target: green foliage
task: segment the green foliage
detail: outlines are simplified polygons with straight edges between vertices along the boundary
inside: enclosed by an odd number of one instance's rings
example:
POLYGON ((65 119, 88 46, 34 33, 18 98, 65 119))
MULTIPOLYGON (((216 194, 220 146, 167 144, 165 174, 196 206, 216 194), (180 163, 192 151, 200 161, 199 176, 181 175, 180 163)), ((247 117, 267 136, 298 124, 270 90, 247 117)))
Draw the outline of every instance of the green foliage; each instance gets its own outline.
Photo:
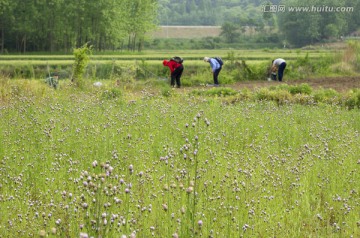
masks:
POLYGON ((356 10, 355 5, 348 5, 347 1, 327 0, 291 0, 286 2, 286 12, 279 14, 279 28, 291 45, 298 47, 310 44, 312 44, 331 39, 338 39, 340 36, 349 34, 356 29, 351 26, 359 20, 359 16, 354 16, 356 10), (336 12, 336 8, 342 7, 345 9, 350 6, 353 7, 353 11, 347 12, 336 12))
POLYGON ((286 77, 296 79, 303 79, 317 75, 325 76, 330 74, 334 71, 331 71, 331 67, 336 61, 335 57, 333 56, 322 56, 316 59, 314 59, 310 58, 308 53, 303 57, 298 57, 295 61, 291 61, 288 65, 285 71, 286 77))
POLYGON ((238 34, 237 29, 238 29, 236 25, 228 22, 227 22, 223 24, 221 28, 222 29, 221 36, 224 36, 226 41, 226 42, 230 43, 234 43, 236 38, 239 36, 239 32, 238 34))
POLYGON ((265 80, 268 76, 268 68, 269 64, 265 62, 265 63, 254 64, 252 65, 248 65, 245 60, 238 61, 236 60, 231 64, 229 65, 230 71, 230 75, 233 77, 234 81, 242 81, 261 80, 265 80))
POLYGON ((76 86, 81 88, 84 87, 84 81, 83 76, 85 72, 85 70, 90 60, 90 56, 92 53, 92 46, 88 46, 88 44, 86 44, 82 46, 82 47, 74 49, 73 53, 75 60, 74 58, 73 73, 72 80, 75 84, 76 86))
POLYGON ((106 90, 101 93, 101 99, 108 100, 110 100, 120 98, 122 97, 122 91, 118 88, 113 88, 106 90))
POLYGON ((142 50, 142 45, 145 39, 145 33, 155 28, 157 13, 157 1, 151 0, 125 0, 119 1, 107 0, 91 1, 53 0, 49 1, 41 0, 33 1, 11 0, 3 0, 0 4, 0 16, 1 22, 0 27, 3 33, 4 41, 4 45, 0 45, 2 54, 6 49, 9 51, 23 52, 34 51, 44 51, 53 52, 57 51, 68 52, 73 48, 81 47, 86 42, 91 42, 95 50, 101 51, 107 49, 113 50, 115 49, 142 50))
POLYGON ((171 91, 173 90, 170 86, 169 84, 165 84, 167 85, 162 85, 162 87, 160 89, 160 94, 165 97, 169 97, 172 96, 173 92, 171 91))
POLYGON ((58 87, 59 82, 58 80, 58 76, 52 76, 54 77, 50 77, 46 78, 45 82, 51 87, 55 89, 59 88, 58 87))
POLYGON ((315 101, 315 102, 319 102, 324 103, 322 102, 338 104, 340 103, 340 96, 338 92, 332 89, 323 89, 315 91, 313 96, 315 101))
POLYGON ((298 94, 310 95, 312 92, 312 90, 311 86, 305 83, 303 83, 299 85, 294 85, 282 84, 277 86, 273 86, 269 88, 272 90, 285 90, 289 92, 289 93, 293 95, 298 94))
POLYGON ((360 42, 358 41, 350 41, 347 43, 347 47, 344 53, 343 60, 344 61, 349 63, 352 64, 357 71, 360 71, 360 42))
POLYGON ((357 90, 353 90, 349 93, 350 94, 346 96, 344 104, 348 109, 353 109, 357 108, 360 109, 360 89, 355 89, 357 90))
POLYGON ((223 87, 215 87, 208 90, 194 90, 189 94, 193 95, 202 96, 200 95, 207 96, 212 96, 223 97, 230 96, 238 94, 239 93, 235 90, 231 88, 223 87))

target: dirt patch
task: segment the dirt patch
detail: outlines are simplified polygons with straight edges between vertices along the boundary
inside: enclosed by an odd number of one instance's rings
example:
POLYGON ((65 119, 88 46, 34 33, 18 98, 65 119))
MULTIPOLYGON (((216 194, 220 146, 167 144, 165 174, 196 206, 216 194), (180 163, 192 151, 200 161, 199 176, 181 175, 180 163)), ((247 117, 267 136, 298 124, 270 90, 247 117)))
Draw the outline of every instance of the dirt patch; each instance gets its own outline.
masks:
POLYGON ((161 27, 152 33, 151 32, 152 37, 157 38, 180 38, 191 39, 196 38, 213 37, 217 37, 220 35, 221 31, 221 26, 161 26, 161 27))
POLYGON ((305 83, 309 85, 314 89, 333 89, 339 92, 345 92, 351 89, 360 88, 360 76, 350 76, 348 77, 330 77, 318 78, 306 79, 286 81, 282 82, 274 81, 254 81, 238 82, 232 85, 226 86, 239 90, 245 88, 252 90, 259 88, 275 86, 281 84, 281 83, 291 85, 297 85, 305 83))

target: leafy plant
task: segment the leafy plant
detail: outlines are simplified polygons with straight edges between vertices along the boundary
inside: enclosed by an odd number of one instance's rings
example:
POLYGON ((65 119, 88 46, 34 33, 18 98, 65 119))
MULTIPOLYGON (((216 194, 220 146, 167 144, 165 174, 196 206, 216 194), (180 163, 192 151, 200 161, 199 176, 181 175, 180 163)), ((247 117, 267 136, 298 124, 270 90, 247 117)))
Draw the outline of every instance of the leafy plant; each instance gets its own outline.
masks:
POLYGON ((73 49, 73 52, 75 59, 73 66, 73 71, 72 82, 74 82, 77 87, 82 88, 84 87, 84 81, 83 76, 85 72, 85 70, 90 60, 90 56, 92 53, 92 46, 89 46, 86 42, 82 47, 73 49))
POLYGON ((113 99, 114 99, 118 98, 122 96, 122 91, 120 89, 116 88, 111 88, 111 89, 103 91, 101 95, 101 98, 104 99, 108 100, 113 99))

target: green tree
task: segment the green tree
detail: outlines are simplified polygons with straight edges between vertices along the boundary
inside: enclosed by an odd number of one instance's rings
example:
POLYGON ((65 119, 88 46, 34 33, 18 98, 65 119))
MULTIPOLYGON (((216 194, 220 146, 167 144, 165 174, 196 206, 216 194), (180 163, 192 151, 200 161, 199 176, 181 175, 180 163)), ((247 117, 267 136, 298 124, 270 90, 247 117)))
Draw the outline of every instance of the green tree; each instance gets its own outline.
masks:
POLYGON ((225 37, 225 39, 228 43, 232 43, 236 41, 235 40, 239 35, 238 31, 238 27, 234 24, 229 22, 225 22, 222 26, 220 35, 225 37))
POLYGON ((122 27, 125 32, 127 32, 128 40, 128 50, 135 51, 136 47, 140 50, 144 39, 145 33, 150 30, 155 29, 156 25, 157 13, 157 0, 124 0, 122 5, 126 11, 123 11, 122 18, 123 23, 122 27))
POLYGON ((147 31, 151 30, 156 26, 157 12, 157 0, 99 0, 95 1, 81 0, 0 0, 0 23, 1 45, 2 52, 7 47, 14 50, 25 52, 29 50, 37 50, 54 52, 60 50, 68 51, 75 47, 80 47, 90 41, 96 50, 113 49, 119 48, 126 37, 130 36, 132 50, 136 44, 139 49, 147 31))
POLYGON ((348 27, 354 22, 348 18, 349 13, 334 12, 335 7, 341 7, 346 6, 348 0, 292 0, 286 2, 286 5, 295 7, 300 6, 315 7, 315 11, 288 11, 279 15, 279 24, 280 30, 283 34, 286 40, 296 46, 301 46, 318 42, 326 39, 339 37, 340 35, 347 34, 351 28, 348 27), (331 10, 326 11, 325 6, 331 10))
POLYGON ((14 6, 13 1, 9 0, 0 0, 0 37, 1 35, 0 42, 0 52, 3 53, 4 53, 4 49, 6 36, 5 37, 6 32, 5 29, 7 26, 11 26, 14 20, 11 14, 7 14, 10 12, 12 12, 14 6))
MULTIPOLYGON (((320 25, 320 14, 316 12, 292 11, 287 11, 279 15, 279 30, 284 36, 286 41, 288 41, 292 44, 297 47, 316 42, 319 39, 320 35, 319 29, 320 25)), ((297 0, 287 1, 286 5, 293 7, 311 6, 315 3, 309 0, 301 1, 297 0)))
POLYGON ((352 7, 353 11, 351 12, 344 13, 347 25, 348 25, 348 29, 347 33, 351 33, 352 32, 360 29, 360 16, 359 12, 360 8, 360 1, 358 0, 345 0, 344 6, 348 7, 352 7))

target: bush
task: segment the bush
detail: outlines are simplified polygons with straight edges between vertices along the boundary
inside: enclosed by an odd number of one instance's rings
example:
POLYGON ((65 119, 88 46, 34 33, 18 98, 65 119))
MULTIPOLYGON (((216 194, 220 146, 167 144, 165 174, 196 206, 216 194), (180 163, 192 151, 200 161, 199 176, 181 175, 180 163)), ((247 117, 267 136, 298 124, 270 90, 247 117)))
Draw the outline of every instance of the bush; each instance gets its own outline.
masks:
POLYGON ((310 95, 312 92, 312 88, 307 84, 299 84, 301 85, 290 86, 289 91, 292 95, 297 94, 303 94, 310 95))
POLYGON ((344 104, 348 109, 352 109, 359 108, 360 110, 360 89, 357 89, 350 92, 350 94, 345 97, 344 104))
POLYGON ((278 105, 286 104, 292 101, 292 97, 290 93, 288 91, 284 90, 279 90, 275 92, 272 92, 271 95, 271 100, 275 101, 278 105))
POLYGON ((261 88, 257 90, 256 89, 255 95, 255 99, 260 101, 267 100, 272 100, 272 96, 270 90, 266 88, 261 88))
POLYGON ((356 70, 360 70, 360 42, 356 41, 349 41, 346 49, 344 53, 342 61, 345 62, 352 64, 356 70))
POLYGON ((242 61, 234 61, 232 65, 228 66, 230 67, 230 74, 235 82, 241 81, 256 80, 264 80, 267 78, 268 74, 268 70, 267 70, 269 65, 268 63, 264 63, 252 65, 248 65, 243 59, 242 61))
POLYGON ((319 90, 314 93, 314 98, 315 102, 323 102, 330 103, 335 101, 338 100, 339 96, 339 93, 336 91, 332 89, 321 89, 323 90, 319 90))

